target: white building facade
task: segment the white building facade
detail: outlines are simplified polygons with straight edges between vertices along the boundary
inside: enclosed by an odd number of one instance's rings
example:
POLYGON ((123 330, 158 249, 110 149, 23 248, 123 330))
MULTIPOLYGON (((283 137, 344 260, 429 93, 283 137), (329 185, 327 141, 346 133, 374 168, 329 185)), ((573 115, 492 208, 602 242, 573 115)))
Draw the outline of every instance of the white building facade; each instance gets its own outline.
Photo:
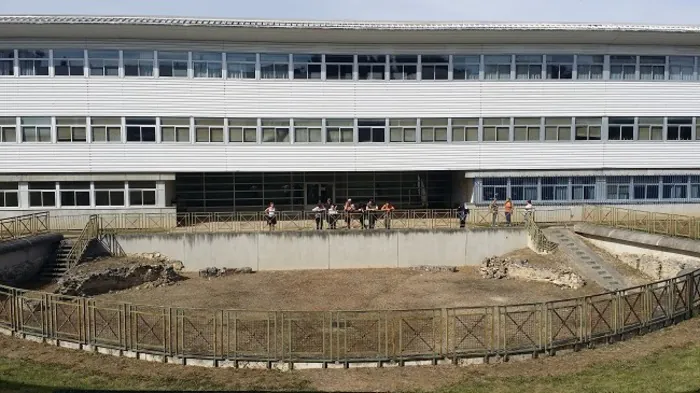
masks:
POLYGON ((272 200, 283 209, 300 210, 326 198, 387 201, 404 208, 450 208, 463 201, 479 205, 495 197, 550 206, 595 203, 656 206, 687 210, 700 200, 700 27, 561 24, 477 24, 248 21, 134 17, 0 17, 0 216, 46 209, 68 214, 91 211, 192 212, 259 210, 272 200))

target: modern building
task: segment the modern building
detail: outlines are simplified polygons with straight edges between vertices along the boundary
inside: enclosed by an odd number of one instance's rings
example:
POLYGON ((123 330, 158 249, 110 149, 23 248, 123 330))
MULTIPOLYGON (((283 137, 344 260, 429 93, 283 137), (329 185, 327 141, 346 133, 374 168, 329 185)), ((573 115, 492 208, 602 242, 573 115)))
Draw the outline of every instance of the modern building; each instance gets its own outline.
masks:
POLYGON ((494 197, 534 201, 537 205, 640 204, 687 210, 700 200, 700 27, 580 24, 325 22, 129 17, 47 16, 0 16, 0 215, 47 209, 69 214, 97 211, 171 212, 176 210, 201 212, 259 210, 272 200, 282 209, 302 210, 322 199, 389 200, 402 208, 449 208, 461 201, 484 204, 494 197))

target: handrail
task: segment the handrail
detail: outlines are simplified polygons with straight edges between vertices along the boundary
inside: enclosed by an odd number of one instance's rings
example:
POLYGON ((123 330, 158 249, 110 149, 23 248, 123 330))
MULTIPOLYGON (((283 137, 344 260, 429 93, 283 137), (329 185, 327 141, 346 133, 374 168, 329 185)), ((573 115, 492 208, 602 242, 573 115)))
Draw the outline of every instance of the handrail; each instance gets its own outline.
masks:
POLYGON ((583 209, 582 221, 589 223, 645 232, 655 234, 688 238, 698 240, 700 239, 700 218, 691 216, 669 213, 645 211, 610 206, 592 205, 585 205, 583 209))
POLYGON ((0 219, 0 240, 8 240, 50 232, 50 213, 46 211, 0 219))
POLYGON ((100 233, 99 216, 97 215, 91 215, 89 220, 81 232, 80 236, 75 240, 67 256, 66 261, 69 269, 76 266, 79 262, 90 243, 93 239, 98 238, 100 233))
POLYGON ((537 252, 553 252, 558 246, 558 244, 551 241, 547 239, 547 238, 535 221, 533 216, 530 214, 528 214, 525 219, 525 226, 531 239, 533 242, 537 252))

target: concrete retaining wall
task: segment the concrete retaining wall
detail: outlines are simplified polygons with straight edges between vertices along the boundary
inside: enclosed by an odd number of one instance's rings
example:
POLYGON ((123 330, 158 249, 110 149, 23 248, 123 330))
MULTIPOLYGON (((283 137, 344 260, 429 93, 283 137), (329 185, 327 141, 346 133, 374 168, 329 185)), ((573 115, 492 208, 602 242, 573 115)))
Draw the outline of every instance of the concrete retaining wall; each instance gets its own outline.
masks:
POLYGON ((186 233, 119 235, 117 239, 126 253, 159 252, 173 259, 183 260, 187 271, 196 271, 206 267, 231 268, 250 267, 258 271, 270 270, 372 268, 407 267, 418 265, 447 265, 454 266, 479 264, 485 257, 502 254, 527 247, 528 235, 523 228, 480 228, 468 230, 352 231, 229 233, 186 233))
POLYGON ((54 252, 63 238, 63 235, 57 234, 43 234, 25 238, 6 241, 0 243, 0 284, 15 286, 23 283, 35 277, 39 272, 48 259, 54 257, 54 252))

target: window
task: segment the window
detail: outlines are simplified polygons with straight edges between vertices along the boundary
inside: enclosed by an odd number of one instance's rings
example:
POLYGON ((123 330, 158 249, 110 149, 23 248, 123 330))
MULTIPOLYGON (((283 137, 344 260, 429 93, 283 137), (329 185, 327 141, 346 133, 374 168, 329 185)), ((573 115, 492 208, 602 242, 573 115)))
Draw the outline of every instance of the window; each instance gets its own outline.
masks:
POLYGON ((260 70, 262 79, 289 79, 289 56, 285 54, 260 54, 260 70))
POLYGON ((122 128, 121 123, 121 118, 117 117, 92 117, 91 122, 92 142, 122 142, 121 131, 122 128))
POLYGON ((41 50, 18 50, 19 70, 19 76, 49 76, 49 51, 41 50))
POLYGON ((358 55, 358 80, 382 80, 386 79, 385 71, 386 67, 386 55, 358 55))
POLYGON ((694 71, 695 71, 695 58, 691 56, 669 56, 669 80, 694 80, 696 79, 694 71))
POLYGON ((121 207, 125 205, 125 187, 124 182, 108 181, 94 183, 95 193, 95 202, 96 206, 101 207, 117 206, 121 207))
POLYGON ((90 206, 90 182, 59 182, 61 206, 64 207, 85 207, 90 206))
POLYGON ((480 55, 465 55, 463 56, 453 56, 453 80, 479 80, 480 60, 480 55))
POLYGON ((619 141, 626 140, 634 140, 634 118, 618 117, 610 117, 608 121, 608 140, 615 140, 619 141))
POLYGON ((577 62, 577 79, 584 80, 599 80, 603 79, 604 61, 604 55, 578 55, 576 60, 577 62))
POLYGON ((290 143, 290 123, 289 119, 262 119, 261 123, 262 135, 262 143, 290 143))
MULTIPOLYGON (((196 78, 222 78, 223 72, 223 67, 222 54, 217 52, 192 52, 192 58, 193 76, 196 78)), ((254 62, 253 64, 253 78, 254 76, 254 62)))
POLYGON ((23 117, 21 120, 22 142, 52 142, 51 133, 51 119, 46 117, 23 117))
POLYGON ((543 55, 515 55, 516 69, 516 79, 542 79, 543 59, 543 55))
POLYGON ((483 118, 483 141, 497 141, 501 142, 510 140, 510 130, 511 118, 483 118))
POLYGON ((511 79, 511 62, 512 60, 510 55, 484 55, 484 79, 491 80, 495 79, 506 80, 511 79))
POLYGON ((640 56, 640 80, 665 80, 666 56, 640 56))
POLYGON ((552 177, 550 178, 546 177, 541 179, 542 200, 547 201, 562 201, 568 199, 568 191, 569 179, 565 177, 552 177))
POLYGON ((491 201, 494 197, 499 200, 505 200, 507 196, 507 178, 483 178, 482 195, 483 201, 491 201))
POLYGON ((511 178, 511 196, 512 200, 517 201, 538 200, 538 178, 511 178))
POLYGON ((322 55, 318 54, 293 54, 293 67, 294 79, 321 79, 322 75, 322 55))
POLYGON ((325 55, 326 71, 326 80, 353 80, 354 55, 325 55))
POLYGON ((85 117, 57 117, 56 120, 57 142, 87 142, 87 123, 85 117))
POLYGON ((237 143, 257 143, 257 119, 251 118, 228 118, 229 136, 229 141, 237 143))
POLYGON ((663 138, 664 119, 656 117, 640 117, 638 120, 638 140, 644 141, 649 140, 662 140, 663 138))
POLYGON ((390 131, 390 142, 416 142, 417 119, 389 119, 390 131))
POLYGON ((608 177, 606 180, 606 198, 610 200, 627 200, 631 198, 631 177, 608 177))
POLYGON ((322 119, 294 119, 294 141, 300 143, 318 143, 322 142, 322 119))
POLYGON ((224 126, 225 120, 222 118, 194 118, 195 128, 195 141, 199 143, 223 143, 225 139, 224 136, 224 126))
POLYGON ((545 140, 550 141, 571 141, 571 129, 572 119, 567 117, 562 118, 545 118, 545 140))
POLYGON ((634 177, 633 180, 633 198, 636 200, 659 200, 659 178, 655 176, 644 176, 642 177, 634 177))
POLYGON ((601 140, 602 118, 575 118, 575 140, 580 141, 597 141, 601 140))
POLYGON ((14 182, 0 182, 0 207, 19 207, 18 198, 18 183, 14 182))
POLYGON ((421 142, 447 142, 448 119, 437 119, 427 118, 425 119, 421 119, 421 142))
POLYGON ((188 77, 188 52, 172 52, 158 51, 158 61, 159 77, 188 77))
POLYGON ((479 118, 452 118, 452 125, 451 129, 452 133, 452 142, 478 142, 479 124, 479 118))
POLYGON ((389 55, 390 67, 390 76, 391 80, 413 80, 417 79, 417 71, 418 55, 389 55))
POLYGON ((378 143, 385 142, 385 133, 386 125, 385 120, 381 119, 358 119, 358 142, 374 142, 378 143))
POLYGON ((0 117, 0 143, 16 142, 16 121, 15 117, 0 117))
POLYGON ((688 181, 688 176, 662 176, 663 191, 662 198, 665 199, 687 199, 688 181))
POLYGON ((184 142, 186 143, 190 141, 190 118, 161 118, 161 142, 184 142))
POLYGON ((89 76, 119 76, 119 50, 88 50, 89 76))
POLYGON ((615 80, 634 80, 636 77, 636 63, 637 61, 636 56, 622 55, 610 55, 610 79, 615 80))
POLYGON ((124 75, 127 76, 134 76, 149 77, 153 76, 154 64, 154 51, 123 51, 124 75))
POLYGON ((422 73, 421 80, 449 80, 449 55, 421 55, 421 69, 422 73))
POLYGON ((10 49, 0 49, 0 76, 14 76, 14 50, 10 49))
POLYGON ((514 128, 513 141, 539 141, 541 132, 541 118, 514 118, 514 128))
POLYGON ((592 176, 587 177, 576 177, 572 178, 572 200, 594 200, 596 192, 595 187, 596 178, 592 176))
POLYGON ((148 181, 135 181, 128 183, 129 187, 129 206, 156 206, 156 183, 148 181))
POLYGON ((83 50, 53 50, 53 57, 54 75, 59 76, 84 76, 84 68, 85 62, 84 55, 85 55, 83 50))
POLYGON ((547 79, 552 79, 556 80, 561 79, 569 80, 573 78, 574 59, 574 55, 546 55, 546 69, 547 79))
POLYGON ((127 142, 156 142, 156 118, 126 118, 126 136, 127 142))
POLYGON ((695 199, 700 199, 700 176, 690 176, 690 198, 695 199))
POLYGON ((668 118, 667 129, 667 139, 672 141, 677 140, 692 140, 692 118, 668 118))
MULTIPOLYGON (((227 79, 256 79, 256 54, 252 53, 226 53, 227 75, 227 79)), ((274 64, 272 64, 272 68, 268 68, 266 72, 268 72, 270 77, 274 77, 275 73, 274 64)), ((287 62, 280 66, 280 69, 284 67, 285 69, 288 62, 288 57, 287 62)), ((282 75, 282 79, 288 79, 288 72, 286 76, 282 75)), ((286 55, 282 55, 284 58, 286 55)))
POLYGON ((56 207, 56 184, 53 182, 28 182, 29 194, 29 207, 56 207))
POLYGON ((327 143, 352 143, 354 139, 353 137, 354 131, 354 121, 351 119, 327 119, 326 122, 327 143))

